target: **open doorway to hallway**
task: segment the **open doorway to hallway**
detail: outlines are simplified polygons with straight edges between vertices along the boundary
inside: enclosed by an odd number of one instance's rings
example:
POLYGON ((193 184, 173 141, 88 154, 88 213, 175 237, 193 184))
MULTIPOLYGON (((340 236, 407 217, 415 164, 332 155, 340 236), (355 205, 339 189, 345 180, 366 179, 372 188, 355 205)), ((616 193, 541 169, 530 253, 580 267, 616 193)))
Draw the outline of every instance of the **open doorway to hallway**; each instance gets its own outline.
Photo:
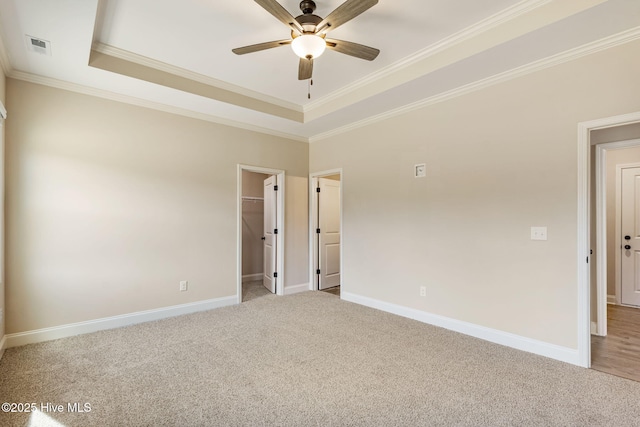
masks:
POLYGON ((596 370, 634 380, 640 381, 640 262, 640 213, 640 138, 640 123, 591 131, 592 155, 592 182, 595 195, 592 199, 592 246, 596 248, 597 263, 592 263, 592 290, 596 289, 592 315, 595 309, 597 322, 592 325, 591 348, 591 367, 596 370))

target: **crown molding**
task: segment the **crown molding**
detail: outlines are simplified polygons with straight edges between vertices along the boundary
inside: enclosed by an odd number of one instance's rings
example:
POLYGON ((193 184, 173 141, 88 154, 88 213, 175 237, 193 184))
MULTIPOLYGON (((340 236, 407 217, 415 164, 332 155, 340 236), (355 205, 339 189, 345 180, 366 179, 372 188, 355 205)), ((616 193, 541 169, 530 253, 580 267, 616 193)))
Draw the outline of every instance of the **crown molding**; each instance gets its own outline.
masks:
POLYGON ((566 51, 501 73, 416 102, 334 129, 329 131, 309 137, 310 144, 316 142, 401 115, 464 95, 504 82, 564 63, 605 50, 640 39, 640 26, 604 38, 566 51))
POLYGON ((306 113, 345 96, 359 89, 375 83, 380 80, 392 75, 397 72, 410 67, 465 40, 467 40, 513 19, 526 14, 537 8, 549 3, 554 0, 524 0, 517 4, 501 11, 456 33, 420 50, 419 51, 359 80, 355 83, 342 88, 307 104, 303 108, 306 113))
POLYGON ((146 100, 105 90, 99 89, 46 77, 44 77, 20 71, 12 71, 7 77, 28 82, 42 85, 100 98, 137 106, 205 121, 218 124, 241 129, 283 138, 298 142, 309 143, 308 138, 245 123, 185 109, 171 106, 156 102, 146 100))
POLYGON ((529 0, 520 3, 451 36, 419 52, 415 55, 362 79, 355 83, 307 105, 305 111, 305 123, 337 111, 447 66, 466 58, 480 53, 513 39, 601 4, 607 0, 583 0, 579 2, 570 2, 562 0, 529 0))
POLYGON ((108 56, 113 57, 178 76, 210 86, 232 92, 261 101, 287 109, 302 113, 303 109, 301 105, 283 100, 278 98, 254 91, 217 79, 175 66, 121 49, 101 43, 94 43, 91 49, 97 52, 108 56))
MULTIPOLYGON (((192 118, 241 129, 252 131, 283 138, 298 142, 313 143, 397 116, 448 100, 510 80, 567 62, 620 45, 640 39, 640 26, 628 30, 579 47, 555 55, 460 87, 344 126, 322 133, 307 137, 280 132, 274 130, 184 109, 99 89, 13 70, 7 73, 7 77, 106 99, 192 118)), ((1 50, 0 60, 3 60, 1 50)))
POLYGON ((143 61, 140 56, 131 53, 129 59, 123 58, 106 53, 105 49, 101 52, 92 49, 89 58, 89 66, 112 73, 155 84, 251 110, 294 121, 300 123, 304 123, 304 115, 302 111, 285 107, 231 90, 210 84, 212 82, 207 77, 149 59, 143 61), (131 56, 145 63, 135 62, 130 61, 131 56))

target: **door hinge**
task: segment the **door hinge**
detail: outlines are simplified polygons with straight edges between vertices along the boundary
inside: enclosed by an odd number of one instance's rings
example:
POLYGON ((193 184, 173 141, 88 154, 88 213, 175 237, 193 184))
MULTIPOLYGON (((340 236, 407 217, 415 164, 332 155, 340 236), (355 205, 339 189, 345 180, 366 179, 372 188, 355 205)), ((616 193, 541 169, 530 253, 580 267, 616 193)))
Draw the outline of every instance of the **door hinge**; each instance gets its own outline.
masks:
POLYGON ((278 229, 276 229, 278 228, 274 229, 274 234, 278 234, 278 229))
POLYGON ((593 254, 593 250, 591 248, 590 250, 590 254, 592 255, 593 254))
POLYGON ((589 258, 587 255, 586 260, 587 265, 589 262, 589 258))
POLYGON ((321 233, 321 229, 319 228, 317 228, 316 231, 317 234, 320 234, 321 233))
POLYGON ((276 278, 278 277, 278 273, 276 272, 274 272, 273 277, 276 278))
POLYGON ((317 187, 316 191, 318 192, 316 193, 320 193, 321 191, 320 187, 317 187))
POLYGON ((321 270, 319 269, 317 269, 316 272, 317 275, 320 275, 321 274, 321 270))
POLYGON ((274 191, 278 191, 278 185, 274 185, 274 191))

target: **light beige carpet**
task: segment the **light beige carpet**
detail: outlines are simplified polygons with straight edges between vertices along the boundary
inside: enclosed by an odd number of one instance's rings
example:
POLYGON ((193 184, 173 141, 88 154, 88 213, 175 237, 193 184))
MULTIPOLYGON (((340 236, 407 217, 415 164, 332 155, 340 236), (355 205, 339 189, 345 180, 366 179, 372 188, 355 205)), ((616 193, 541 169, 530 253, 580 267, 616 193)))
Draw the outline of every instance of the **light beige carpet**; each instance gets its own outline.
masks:
MULTIPOLYGON (((0 364, 0 395, 3 402, 67 403, 90 403, 90 413, 48 413, 49 419, 66 426, 506 426, 640 426, 640 383, 577 367, 500 346, 343 301, 323 292, 307 292, 289 296, 259 298, 236 306, 7 350, 0 364)), ((29 426, 30 414, 0 413, 0 426, 29 426)))

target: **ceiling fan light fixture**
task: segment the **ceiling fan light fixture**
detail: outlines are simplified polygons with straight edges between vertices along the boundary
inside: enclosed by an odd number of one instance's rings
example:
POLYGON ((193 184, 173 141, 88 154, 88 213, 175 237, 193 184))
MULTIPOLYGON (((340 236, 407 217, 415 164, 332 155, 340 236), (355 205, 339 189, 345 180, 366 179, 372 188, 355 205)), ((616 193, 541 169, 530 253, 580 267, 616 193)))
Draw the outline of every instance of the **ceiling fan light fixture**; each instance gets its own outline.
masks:
POLYGON ((294 53, 301 58, 310 59, 318 58, 326 50, 326 43, 323 38, 314 34, 304 34, 294 39, 291 44, 294 53))

